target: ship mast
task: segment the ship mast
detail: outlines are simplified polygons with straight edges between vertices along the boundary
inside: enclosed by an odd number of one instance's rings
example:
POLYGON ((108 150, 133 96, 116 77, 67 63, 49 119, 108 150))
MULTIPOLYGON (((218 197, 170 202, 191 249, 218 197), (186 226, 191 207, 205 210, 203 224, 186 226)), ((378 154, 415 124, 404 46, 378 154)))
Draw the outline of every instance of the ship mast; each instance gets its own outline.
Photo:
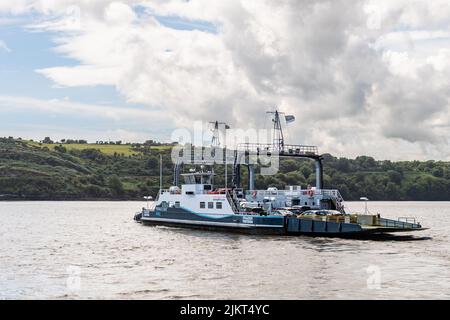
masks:
POLYGON ((211 147, 219 147, 221 146, 220 135, 220 127, 223 126, 225 130, 230 129, 230 126, 228 125, 224 122, 214 121, 216 122, 211 122, 209 123, 213 125, 212 134, 213 132, 211 143, 211 147))
MULTIPOLYGON (((212 133, 213 132, 211 143, 211 148, 214 150, 212 151, 215 155, 215 148, 219 148, 221 147, 220 134, 220 128, 222 125, 226 132, 231 127, 224 122, 214 121, 216 122, 211 122, 209 123, 213 125, 212 133)), ((225 136, 224 155, 224 160, 225 170, 224 175, 225 189, 227 189, 228 184, 227 157, 227 153, 226 138, 225 136)))
POLYGON ((277 110, 273 111, 275 112, 267 112, 267 114, 269 114, 273 115, 272 120, 273 124, 273 128, 272 139, 273 149, 276 151, 282 151, 284 147, 284 136, 281 122, 280 118, 280 114, 284 114, 285 113, 281 113, 277 110))

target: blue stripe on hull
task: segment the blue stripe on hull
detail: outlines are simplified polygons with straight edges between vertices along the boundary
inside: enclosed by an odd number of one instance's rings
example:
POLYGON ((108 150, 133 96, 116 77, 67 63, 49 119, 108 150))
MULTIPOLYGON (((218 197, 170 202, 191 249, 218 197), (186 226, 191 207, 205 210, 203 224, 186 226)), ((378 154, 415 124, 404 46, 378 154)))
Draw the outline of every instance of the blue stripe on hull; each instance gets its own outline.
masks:
POLYGON ((278 229, 284 229, 284 222, 285 220, 283 216, 268 216, 237 215, 232 215, 221 217, 211 217, 201 214, 191 212, 182 208, 168 208, 165 210, 159 210, 158 208, 154 211, 146 211, 143 213, 142 220, 144 223, 161 224, 184 224, 188 226, 204 226, 226 228, 251 229, 259 228, 278 229))
POLYGON ((177 227, 183 228, 198 229, 210 231, 223 231, 235 233, 253 234, 270 235, 286 235, 285 228, 279 227, 251 227, 247 228, 235 227, 229 224, 223 226, 217 225, 202 225, 197 223, 193 224, 187 224, 184 220, 183 223, 178 223, 172 219, 169 222, 165 221, 154 221, 144 220, 142 221, 144 225, 151 225, 177 227))

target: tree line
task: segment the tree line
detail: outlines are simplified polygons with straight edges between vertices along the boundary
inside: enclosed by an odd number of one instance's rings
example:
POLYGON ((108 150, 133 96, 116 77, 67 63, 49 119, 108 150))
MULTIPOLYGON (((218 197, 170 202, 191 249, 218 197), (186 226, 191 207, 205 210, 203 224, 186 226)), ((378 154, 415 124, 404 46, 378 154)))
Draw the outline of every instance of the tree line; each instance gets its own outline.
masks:
MULTIPOLYGON (((152 148, 143 144, 130 147, 137 153, 130 155, 119 154, 107 155, 94 148, 78 149, 70 149, 61 144, 55 145, 52 149, 42 146, 31 145, 27 141, 11 138, 0 138, 0 199, 37 199, 56 200, 71 199, 75 200, 88 199, 140 199, 144 196, 157 194, 159 187, 159 155, 163 157, 164 188, 171 185, 173 169, 170 148, 152 148)), ((328 189, 339 189, 345 200, 357 200, 364 195, 373 200, 379 200, 450 201, 450 162, 438 161, 382 161, 366 156, 361 156, 354 159, 340 158, 328 154, 324 156, 324 187, 328 189)), ((256 188, 263 189, 273 186, 283 190, 290 185, 299 185, 303 187, 315 184, 315 170, 313 161, 297 159, 285 159, 280 162, 279 172, 271 176, 257 175, 256 188)), ((223 166, 215 166, 215 184, 222 187, 225 183, 223 166)), ((245 168, 241 171, 243 186, 248 182, 245 168)), ((228 185, 231 185, 231 165, 228 170, 229 178, 228 185)))

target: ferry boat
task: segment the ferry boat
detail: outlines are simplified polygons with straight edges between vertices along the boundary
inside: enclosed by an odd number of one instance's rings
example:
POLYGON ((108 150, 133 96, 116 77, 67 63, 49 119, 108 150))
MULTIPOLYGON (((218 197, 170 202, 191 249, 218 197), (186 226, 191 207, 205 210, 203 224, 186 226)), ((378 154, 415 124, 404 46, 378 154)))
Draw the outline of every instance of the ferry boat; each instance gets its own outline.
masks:
MULTIPOLYGON (((284 116, 287 121, 292 120, 293 116, 286 116, 279 111, 269 113, 273 116, 274 141, 270 144, 255 144, 247 143, 239 145, 233 152, 232 186, 214 186, 215 173, 212 165, 208 165, 203 159, 194 159, 179 161, 175 164, 173 186, 167 189, 160 189, 157 197, 151 207, 143 208, 133 219, 145 225, 160 225, 251 233, 258 234, 346 236, 418 231, 426 229, 413 218, 386 219, 377 214, 359 214, 348 212, 345 206, 343 198, 338 190, 323 188, 323 158, 318 152, 318 148, 314 146, 292 145, 285 145, 280 118, 284 116), (263 153, 270 156, 274 155, 281 158, 305 158, 315 162, 316 174, 316 183, 315 187, 288 186, 285 191, 272 187, 265 190, 256 190, 255 185, 255 168, 259 165, 249 162, 250 156, 258 156, 263 153), (248 183, 246 190, 241 185, 241 166, 247 167, 248 183), (184 164, 196 165, 197 169, 193 168, 187 173, 181 173, 184 164), (180 176, 184 181, 179 184, 180 176)), ((225 148, 225 168, 227 168, 227 152, 225 148)), ((228 181, 227 172, 224 181, 228 181)), ((214 130, 218 129, 217 121, 214 130)))

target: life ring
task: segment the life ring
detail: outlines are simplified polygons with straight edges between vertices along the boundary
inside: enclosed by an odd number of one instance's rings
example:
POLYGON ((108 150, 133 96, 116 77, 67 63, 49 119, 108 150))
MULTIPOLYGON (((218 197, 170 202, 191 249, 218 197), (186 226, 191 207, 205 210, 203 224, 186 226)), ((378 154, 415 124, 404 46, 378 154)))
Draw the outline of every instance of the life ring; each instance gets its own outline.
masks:
POLYGON ((314 195, 314 191, 312 190, 308 190, 307 195, 308 193, 309 197, 313 197, 314 195))

